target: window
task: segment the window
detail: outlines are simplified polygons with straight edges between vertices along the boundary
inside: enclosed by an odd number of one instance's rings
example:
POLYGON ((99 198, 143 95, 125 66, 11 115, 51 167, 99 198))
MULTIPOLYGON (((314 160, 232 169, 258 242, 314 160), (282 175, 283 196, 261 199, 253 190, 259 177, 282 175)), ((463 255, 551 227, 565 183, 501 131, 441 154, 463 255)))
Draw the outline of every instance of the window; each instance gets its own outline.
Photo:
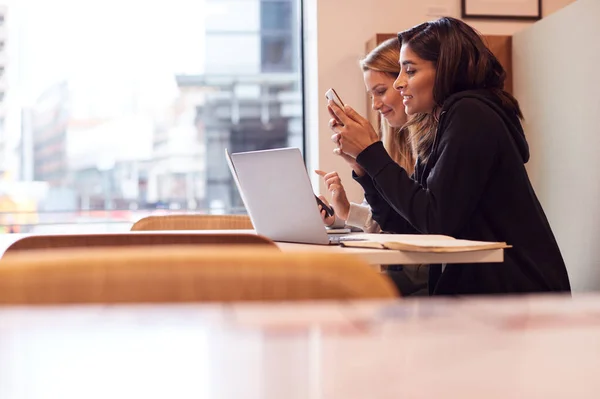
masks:
POLYGON ((262 38, 261 49, 261 63, 263 72, 287 72, 294 71, 292 48, 292 39, 288 36, 272 37, 268 36, 262 38))
POLYGON ((225 147, 233 152, 303 145, 300 61, 300 0, 175 0, 144 3, 142 15, 137 0, 92 0, 81 2, 66 0, 5 0, 8 12, 5 27, 10 41, 11 63, 6 65, 6 102, 21 101, 13 107, 7 107, 6 153, 16 155, 10 175, 18 181, 4 184, 11 201, 4 201, 9 208, 0 209, 0 218, 9 213, 15 215, 27 208, 29 217, 20 219, 19 232, 55 231, 54 224, 69 226, 67 230, 99 231, 128 230, 132 222, 148 215, 172 210, 205 213, 245 213, 224 157, 225 147))
POLYGON ((292 16, 293 10, 292 3, 285 1, 261 1, 261 31, 265 32, 274 31, 285 33, 289 33, 289 28, 294 25, 292 16))

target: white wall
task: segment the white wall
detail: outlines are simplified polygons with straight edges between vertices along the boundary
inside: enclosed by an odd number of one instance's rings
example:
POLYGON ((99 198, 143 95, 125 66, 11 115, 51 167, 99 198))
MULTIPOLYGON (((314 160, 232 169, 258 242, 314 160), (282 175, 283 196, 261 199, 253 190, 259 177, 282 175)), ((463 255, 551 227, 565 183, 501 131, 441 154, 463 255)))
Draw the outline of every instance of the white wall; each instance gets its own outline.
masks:
MULTIPOLYGON (((364 0, 306 0, 305 65, 307 72, 306 80, 307 130, 309 155, 308 166, 310 172, 317 167, 328 171, 335 170, 343 173, 351 201, 362 201, 362 192, 359 186, 351 181, 350 172, 342 160, 332 154, 333 144, 330 140, 331 133, 327 124, 329 119, 323 95, 328 87, 334 87, 346 103, 365 116, 366 109, 366 96, 361 73, 358 67, 358 60, 363 56, 366 41, 376 33, 397 32, 425 21, 437 18, 437 15, 428 15, 428 9, 434 8, 443 15, 460 17, 460 0, 364 0), (318 69, 318 76, 314 75, 318 69)), ((491 21, 468 20, 469 23, 484 34, 512 34, 531 25, 531 22, 491 21)), ((543 0, 543 16, 549 15, 575 0, 543 0)), ((313 176, 314 189, 325 193, 324 185, 319 186, 317 177, 313 176)))
POLYGON ((513 66, 515 93, 520 102, 526 117, 525 129, 533 154, 528 165, 528 171, 537 193, 549 219, 566 262, 574 291, 600 290, 600 155, 600 98, 598 94, 600 79, 597 68, 600 63, 600 49, 596 39, 600 34, 600 0, 579 0, 550 17, 515 35, 513 45, 513 66))

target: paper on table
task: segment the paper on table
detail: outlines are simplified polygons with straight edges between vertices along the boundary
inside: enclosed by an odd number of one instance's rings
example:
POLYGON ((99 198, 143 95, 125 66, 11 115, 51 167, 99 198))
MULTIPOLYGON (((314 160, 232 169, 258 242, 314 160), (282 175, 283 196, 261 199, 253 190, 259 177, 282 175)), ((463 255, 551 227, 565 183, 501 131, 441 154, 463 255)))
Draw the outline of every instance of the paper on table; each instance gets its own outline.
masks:
POLYGON ((455 240, 424 240, 420 242, 418 240, 402 241, 401 240, 381 242, 365 241, 346 241, 341 243, 344 247, 350 247, 397 250, 411 252, 428 252, 439 253, 462 252, 479 251, 486 250, 512 248, 504 242, 488 242, 465 240, 457 239, 455 240))

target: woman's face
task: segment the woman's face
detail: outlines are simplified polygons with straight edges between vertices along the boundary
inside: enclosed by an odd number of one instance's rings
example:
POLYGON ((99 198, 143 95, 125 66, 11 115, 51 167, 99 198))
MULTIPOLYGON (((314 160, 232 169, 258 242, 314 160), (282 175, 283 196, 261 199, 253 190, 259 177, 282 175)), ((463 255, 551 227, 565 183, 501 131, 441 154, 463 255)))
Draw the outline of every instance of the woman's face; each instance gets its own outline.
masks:
POLYGON ((402 97, 406 113, 410 115, 420 113, 430 113, 434 110, 435 103, 433 95, 433 91, 436 75, 435 65, 430 61, 423 60, 412 51, 409 46, 403 44, 401 48, 399 62, 401 66, 401 71, 394 83, 394 88, 399 92, 402 97))
POLYGON ((406 123, 407 117, 404 111, 404 107, 400 93, 393 88, 394 78, 383 72, 368 70, 363 75, 366 88, 372 99, 372 106, 373 110, 378 111, 387 121, 393 127, 401 127, 406 123))

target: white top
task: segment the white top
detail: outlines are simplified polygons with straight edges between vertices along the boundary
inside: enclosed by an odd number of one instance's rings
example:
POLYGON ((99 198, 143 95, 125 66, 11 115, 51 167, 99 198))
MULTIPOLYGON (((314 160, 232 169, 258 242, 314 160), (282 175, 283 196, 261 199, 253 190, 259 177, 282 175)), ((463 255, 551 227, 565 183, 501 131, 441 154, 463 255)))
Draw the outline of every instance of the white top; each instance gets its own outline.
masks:
POLYGON ((350 207, 348 217, 345 221, 337 216, 334 222, 330 227, 335 228, 348 227, 354 227, 362 229, 365 233, 380 233, 381 229, 377 222, 372 217, 371 209, 366 200, 361 204, 350 202, 350 207))
POLYGON ((368 233, 377 233, 381 232, 381 229, 377 222, 372 218, 372 214, 370 206, 364 202, 362 204, 350 203, 350 208, 346 224, 350 226, 357 227, 368 233))

